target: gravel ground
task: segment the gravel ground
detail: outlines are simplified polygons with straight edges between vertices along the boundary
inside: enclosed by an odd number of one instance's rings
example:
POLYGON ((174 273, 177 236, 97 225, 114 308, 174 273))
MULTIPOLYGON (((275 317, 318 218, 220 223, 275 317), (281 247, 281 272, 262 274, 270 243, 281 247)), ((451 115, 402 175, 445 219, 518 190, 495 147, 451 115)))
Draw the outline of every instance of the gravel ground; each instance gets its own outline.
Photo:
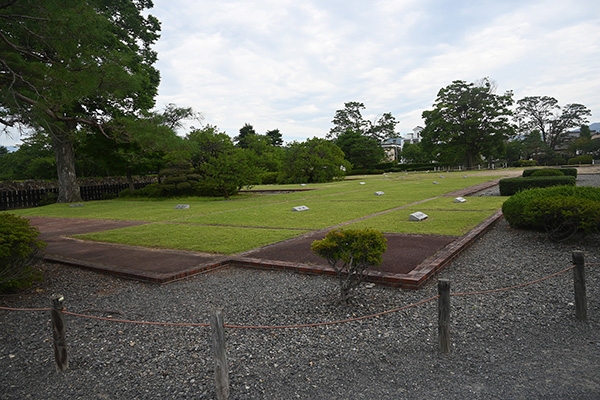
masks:
MULTIPOLYGON (((232 399, 572 399, 600 399, 600 264, 586 267, 589 322, 575 319, 572 271, 523 288, 496 293, 452 297, 451 354, 438 352, 437 299, 412 308, 361 321, 311 328, 269 329, 226 329, 232 399)), ((70 366, 66 373, 55 372, 49 312, 21 312, 0 310, 0 392, 4 399, 46 398, 51 399, 170 399, 215 398, 210 328, 137 325, 66 316, 70 366)), ((51 293, 63 293, 68 311, 120 319, 171 322, 207 322, 211 309, 223 308, 227 324, 277 325, 332 321, 380 312, 408 305, 437 295, 435 281, 417 292, 383 287, 361 287, 352 305, 342 305, 337 302, 337 283, 334 279, 289 273, 227 268, 164 286, 138 283, 55 264, 43 264, 45 281, 24 294, 0 297, 1 307, 49 307, 51 293)), ((551 244, 543 233, 512 230, 503 219, 439 275, 450 280, 453 293, 508 287, 541 278, 570 267, 572 250, 583 250, 588 263, 600 263, 600 237, 594 236, 575 243, 551 244)), ((579 176, 579 184, 600 186, 600 175, 579 176)))

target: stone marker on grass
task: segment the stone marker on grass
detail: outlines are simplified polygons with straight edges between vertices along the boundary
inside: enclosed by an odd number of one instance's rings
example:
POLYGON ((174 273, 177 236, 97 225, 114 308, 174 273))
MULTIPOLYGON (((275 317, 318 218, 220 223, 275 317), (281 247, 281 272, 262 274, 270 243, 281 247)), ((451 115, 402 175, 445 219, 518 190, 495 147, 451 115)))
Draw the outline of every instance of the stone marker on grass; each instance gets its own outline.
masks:
POLYGON ((70 204, 69 207, 82 207, 85 205, 83 204, 70 204))
POLYGON ((465 201, 467 200, 462 197, 458 197, 454 199, 454 202, 457 203, 462 203, 467 202, 465 201))
POLYGON ((174 209, 189 209, 190 207, 190 205, 186 204, 179 204, 175 206, 174 209))
POLYGON ((382 191, 379 191, 375 192, 375 195, 380 196, 386 194, 382 191))
POLYGON ((433 184, 439 184, 439 182, 435 181, 434 180, 433 184))
POLYGON ((365 182, 361 182, 358 184, 363 185, 365 184, 365 182))
POLYGON ((292 211, 305 211, 310 209, 306 206, 302 205, 303 206, 297 206, 292 208, 292 211))
POLYGON ((409 221, 422 221, 428 218, 428 215, 427 215, 422 212, 416 212, 412 214, 410 214, 409 219, 409 221))

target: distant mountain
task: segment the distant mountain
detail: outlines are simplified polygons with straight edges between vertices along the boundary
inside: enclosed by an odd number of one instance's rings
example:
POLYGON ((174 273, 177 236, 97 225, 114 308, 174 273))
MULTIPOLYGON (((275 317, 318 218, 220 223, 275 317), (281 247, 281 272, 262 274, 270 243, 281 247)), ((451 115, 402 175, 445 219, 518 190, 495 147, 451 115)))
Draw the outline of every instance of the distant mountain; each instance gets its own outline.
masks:
POLYGON ((595 122, 597 123, 593 123, 589 125, 590 129, 590 130, 599 131, 600 131, 600 122, 595 122))

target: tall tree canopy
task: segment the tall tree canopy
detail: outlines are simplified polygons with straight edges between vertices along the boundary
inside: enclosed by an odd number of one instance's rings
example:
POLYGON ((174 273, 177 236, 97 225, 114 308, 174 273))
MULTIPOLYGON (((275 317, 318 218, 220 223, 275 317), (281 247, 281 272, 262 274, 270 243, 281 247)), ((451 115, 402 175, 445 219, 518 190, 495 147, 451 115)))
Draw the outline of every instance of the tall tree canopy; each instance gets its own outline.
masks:
POLYGON ((350 163, 344 159, 344 154, 339 147, 330 141, 325 139, 315 137, 302 142, 293 142, 286 150, 284 161, 279 180, 283 183, 320 183, 332 181, 341 178, 345 177, 345 171, 351 167, 350 163))
POLYGON ((144 16, 144 10, 152 7, 152 0, 14 0, 0 4, 0 121, 5 127, 27 127, 46 134, 51 140, 55 155, 59 180, 59 202, 80 201, 79 189, 76 178, 73 145, 77 130, 84 126, 95 132, 110 135, 110 123, 115 117, 134 116, 138 111, 152 108, 159 81, 159 73, 153 66, 157 58, 151 47, 159 37, 159 21, 151 15, 144 16))
POLYGON ((395 127, 398 123, 391 113, 384 113, 373 122, 364 119, 361 110, 365 109, 364 104, 359 102, 347 102, 343 110, 337 110, 332 121, 334 127, 330 129, 327 138, 334 139, 348 131, 351 131, 366 136, 374 138, 380 143, 386 139, 395 136, 395 127))
POLYGON ((239 131, 239 135, 234 138, 234 141, 237 147, 244 148, 248 148, 251 142, 257 135, 256 131, 251 124, 245 123, 243 127, 239 131))
POLYGON ((502 149, 505 138, 509 137, 514 132, 508 118, 513 114, 509 108, 513 103, 512 92, 508 91, 503 95, 494 94, 495 85, 486 78, 477 83, 468 83, 459 80, 444 88, 439 91, 432 110, 424 111, 422 115, 426 125, 421 134, 424 149, 432 154, 436 154, 443 159, 445 155, 455 159, 451 161, 464 160, 468 168, 472 168, 482 155, 490 156, 502 149))
POLYGON ((587 116, 591 116, 591 111, 581 104, 567 104, 562 110, 555 98, 547 96, 530 96, 517 101, 516 117, 521 133, 527 135, 536 130, 540 132, 543 140, 552 151, 565 142, 568 130, 579 127, 588 122, 587 116))
POLYGON ((385 155, 384 150, 379 144, 377 140, 371 137, 362 135, 360 133, 349 130, 337 137, 334 142, 344 153, 345 157, 352 165, 354 169, 366 169, 371 168, 380 162, 385 155))

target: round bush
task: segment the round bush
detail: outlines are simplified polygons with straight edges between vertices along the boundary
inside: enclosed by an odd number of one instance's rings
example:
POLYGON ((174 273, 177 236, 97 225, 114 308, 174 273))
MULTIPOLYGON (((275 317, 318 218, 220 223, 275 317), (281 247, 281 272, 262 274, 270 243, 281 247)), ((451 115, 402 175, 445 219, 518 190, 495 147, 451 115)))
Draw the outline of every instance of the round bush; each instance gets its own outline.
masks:
POLYGON ((564 176, 565 174, 561 171, 557 169, 541 169, 534 172, 530 175, 531 177, 546 176, 564 176))
POLYGON ((505 218, 512 228, 537 229, 547 229, 565 223, 576 223, 577 228, 589 233, 600 231, 600 188, 563 186, 531 189, 517 193, 503 203, 502 210, 505 218))
POLYGON ((36 277, 33 266, 37 261, 40 256, 45 244, 37 239, 39 233, 37 229, 30 226, 28 220, 8 213, 0 213, 0 267, 0 292, 14 290, 29 286, 36 277))
POLYGON ((592 164, 593 160, 593 156, 591 155, 582 155, 569 159, 568 162, 569 165, 586 164, 592 164))

